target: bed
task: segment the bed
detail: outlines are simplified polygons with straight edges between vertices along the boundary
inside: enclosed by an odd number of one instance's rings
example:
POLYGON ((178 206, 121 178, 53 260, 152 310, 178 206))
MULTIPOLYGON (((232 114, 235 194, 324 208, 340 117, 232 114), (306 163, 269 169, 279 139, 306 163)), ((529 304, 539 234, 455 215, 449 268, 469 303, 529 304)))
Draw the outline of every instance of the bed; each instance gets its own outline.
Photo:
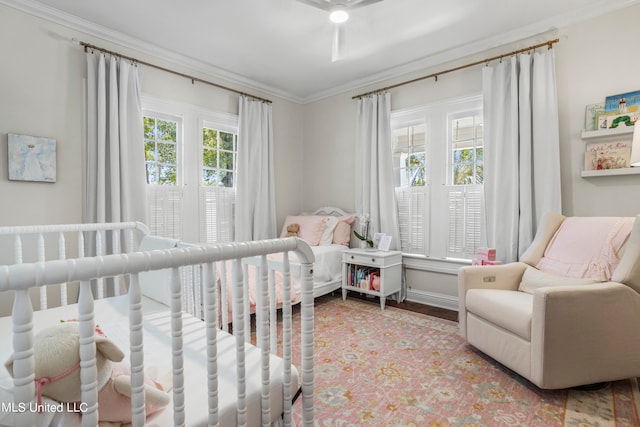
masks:
POLYGON ((150 237, 145 226, 139 223, 116 224, 84 224, 53 226, 0 227, 0 246, 3 254, 13 252, 14 260, 0 267, 0 290, 3 300, 12 300, 12 316, 0 318, 0 362, 13 357, 13 379, 4 369, 0 374, 0 425, 26 425, 96 426, 98 418, 95 349, 95 324, 123 350, 131 366, 133 390, 131 415, 133 425, 218 425, 223 426, 292 425, 292 399, 299 390, 302 425, 313 425, 313 252, 301 238, 283 238, 260 241, 203 246, 183 244, 166 239, 150 237), (22 411, 36 401, 34 365, 34 333, 48 325, 70 319, 78 320, 82 344, 80 348, 83 411, 22 411), (145 370, 150 367, 171 377, 171 405, 146 418, 141 388, 145 370), (233 334, 220 329, 219 284, 222 277, 220 268, 228 264, 232 270, 233 334), (251 323, 246 321, 244 273, 250 264, 260 272, 256 281, 255 336, 250 334, 251 323), (288 253, 296 255, 295 275, 299 276, 301 323, 301 340, 292 342, 292 270, 288 253), (282 321, 278 321, 271 315, 274 271, 282 276, 284 298, 280 309, 282 321), (148 291, 167 286, 170 290, 170 300, 166 305, 148 296, 148 291), (299 367, 292 364, 293 352, 301 354, 299 367), (284 254, 281 261, 271 262, 273 254, 284 254), (160 249, 144 250, 144 242, 160 249), (58 294, 59 303, 51 304, 51 297, 58 294), (14 249, 7 252, 9 242, 14 249))
MULTIPOLYGON (((360 228, 360 219, 358 215, 353 213, 348 213, 338 207, 326 206, 318 209, 313 212, 287 216, 284 222, 280 236, 285 237, 288 224, 300 224, 300 235, 310 246, 315 256, 314 277, 314 297, 318 297, 332 292, 341 288, 342 260, 342 253, 346 248, 359 246, 359 241, 354 237, 353 230, 360 228)), ((295 255, 291 255, 291 263, 294 267, 297 263, 295 255)))

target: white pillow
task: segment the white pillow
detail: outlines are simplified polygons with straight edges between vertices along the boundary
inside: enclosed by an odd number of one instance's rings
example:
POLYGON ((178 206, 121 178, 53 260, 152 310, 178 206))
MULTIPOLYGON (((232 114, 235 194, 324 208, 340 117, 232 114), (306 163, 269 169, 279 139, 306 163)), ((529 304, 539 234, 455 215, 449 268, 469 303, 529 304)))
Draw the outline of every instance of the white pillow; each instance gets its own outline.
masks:
POLYGON ((338 218, 334 216, 327 216, 327 221, 325 225, 325 228, 322 235, 320 240, 319 245, 331 245, 333 242, 333 233, 338 223, 338 218))
POLYGON ((544 287, 557 286, 570 286, 600 283, 597 279, 565 277, 541 271, 528 265, 524 273, 518 290, 526 293, 533 294, 536 289, 544 287))

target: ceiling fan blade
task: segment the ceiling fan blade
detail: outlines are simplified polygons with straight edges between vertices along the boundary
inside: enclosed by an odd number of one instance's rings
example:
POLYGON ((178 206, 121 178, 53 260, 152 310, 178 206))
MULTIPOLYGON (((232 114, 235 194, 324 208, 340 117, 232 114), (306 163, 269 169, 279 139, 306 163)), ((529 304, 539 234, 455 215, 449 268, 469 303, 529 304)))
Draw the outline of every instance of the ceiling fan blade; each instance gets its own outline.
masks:
POLYGON ((365 6, 367 6, 384 0, 351 0, 346 2, 346 7, 350 9, 353 9, 365 6))
POLYGON ((336 24, 334 27, 334 33, 332 47, 332 56, 331 61, 334 62, 341 60, 345 57, 346 53, 345 26, 341 24, 336 24))
POLYGON ((330 11, 334 4, 327 0, 297 0, 298 2, 327 11, 330 11))

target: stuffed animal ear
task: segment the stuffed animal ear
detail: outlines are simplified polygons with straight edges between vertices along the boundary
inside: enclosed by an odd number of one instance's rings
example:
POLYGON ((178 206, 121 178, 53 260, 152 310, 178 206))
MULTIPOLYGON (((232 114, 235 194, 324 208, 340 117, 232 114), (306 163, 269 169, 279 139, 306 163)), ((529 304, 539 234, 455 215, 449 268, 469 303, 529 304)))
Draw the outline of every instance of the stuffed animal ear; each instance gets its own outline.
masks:
POLYGON ((96 350, 101 353, 102 353, 105 358, 114 362, 120 362, 124 357, 124 353, 110 340, 104 337, 98 336, 96 338, 96 350))

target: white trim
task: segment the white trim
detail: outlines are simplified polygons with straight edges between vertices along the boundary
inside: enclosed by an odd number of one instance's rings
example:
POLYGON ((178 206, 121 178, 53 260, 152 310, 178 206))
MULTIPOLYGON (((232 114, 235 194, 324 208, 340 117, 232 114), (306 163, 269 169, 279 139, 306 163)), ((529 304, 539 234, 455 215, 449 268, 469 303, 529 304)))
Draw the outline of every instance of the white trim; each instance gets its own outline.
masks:
POLYGON ((406 301, 414 302, 436 307, 452 310, 458 312, 458 298, 453 296, 418 290, 414 290, 408 289, 407 292, 406 301))
POLYGON ((403 254, 403 264, 404 268, 415 270, 442 273, 446 274, 457 275, 459 270, 462 266, 471 265, 471 260, 465 260, 443 259, 430 258, 417 255, 409 255, 403 254))

